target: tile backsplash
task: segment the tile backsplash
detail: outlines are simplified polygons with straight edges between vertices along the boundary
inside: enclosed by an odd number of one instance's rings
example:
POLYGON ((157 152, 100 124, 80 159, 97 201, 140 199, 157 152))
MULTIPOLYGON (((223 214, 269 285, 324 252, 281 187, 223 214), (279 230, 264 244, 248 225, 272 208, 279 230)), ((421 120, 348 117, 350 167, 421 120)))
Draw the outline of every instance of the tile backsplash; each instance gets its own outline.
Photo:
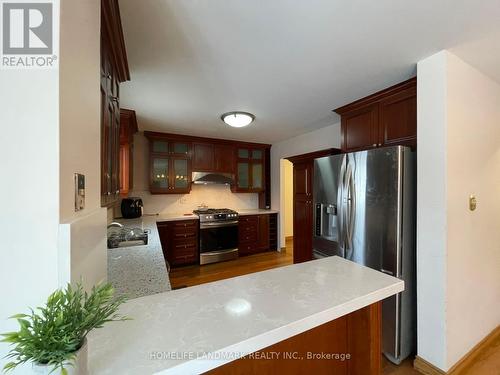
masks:
POLYGON ((153 195, 148 191, 134 191, 129 194, 130 197, 140 197, 143 201, 145 214, 186 213, 191 212, 203 203, 211 208, 250 209, 258 209, 258 194, 254 193, 232 193, 229 186, 223 185, 193 185, 190 194, 157 195, 153 195))

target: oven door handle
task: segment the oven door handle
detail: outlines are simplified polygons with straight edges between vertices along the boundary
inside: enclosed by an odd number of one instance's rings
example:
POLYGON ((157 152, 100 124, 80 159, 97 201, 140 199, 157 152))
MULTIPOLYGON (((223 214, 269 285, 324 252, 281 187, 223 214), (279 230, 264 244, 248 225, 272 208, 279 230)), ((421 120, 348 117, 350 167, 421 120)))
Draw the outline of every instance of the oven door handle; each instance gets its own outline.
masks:
POLYGON ((235 221, 222 222, 210 223, 200 223, 200 229, 209 228, 223 227, 232 226, 236 226, 238 225, 238 221, 237 220, 235 221))

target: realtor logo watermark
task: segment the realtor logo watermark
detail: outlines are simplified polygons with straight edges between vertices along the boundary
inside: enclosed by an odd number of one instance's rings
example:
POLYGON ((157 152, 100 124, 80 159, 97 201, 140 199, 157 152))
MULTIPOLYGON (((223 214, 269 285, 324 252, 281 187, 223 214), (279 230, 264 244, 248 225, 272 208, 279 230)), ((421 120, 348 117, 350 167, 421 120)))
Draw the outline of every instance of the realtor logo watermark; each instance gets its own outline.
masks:
POLYGON ((2 34, 1 42, 0 66, 5 69, 56 68, 58 57, 55 50, 57 46, 56 31, 56 22, 58 21, 55 15, 59 4, 54 1, 43 1, 35 2, 32 0, 30 2, 24 1, 1 0, 1 14, 0 19, 2 24, 1 29, 2 34))

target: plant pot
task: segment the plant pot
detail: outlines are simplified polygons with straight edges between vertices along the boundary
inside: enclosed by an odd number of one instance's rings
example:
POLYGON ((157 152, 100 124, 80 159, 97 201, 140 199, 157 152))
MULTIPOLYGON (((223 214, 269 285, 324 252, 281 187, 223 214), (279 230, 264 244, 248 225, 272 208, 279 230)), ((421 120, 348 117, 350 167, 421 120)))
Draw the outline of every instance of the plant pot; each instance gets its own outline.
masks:
MULTIPOLYGON (((88 349, 87 340, 85 337, 82 347, 76 352, 76 356, 73 363, 71 362, 65 363, 64 367, 66 370, 68 375, 88 375, 88 349)), ((43 364, 33 363, 33 372, 38 375, 58 375, 62 372, 60 370, 52 372, 53 366, 45 365, 43 364)))

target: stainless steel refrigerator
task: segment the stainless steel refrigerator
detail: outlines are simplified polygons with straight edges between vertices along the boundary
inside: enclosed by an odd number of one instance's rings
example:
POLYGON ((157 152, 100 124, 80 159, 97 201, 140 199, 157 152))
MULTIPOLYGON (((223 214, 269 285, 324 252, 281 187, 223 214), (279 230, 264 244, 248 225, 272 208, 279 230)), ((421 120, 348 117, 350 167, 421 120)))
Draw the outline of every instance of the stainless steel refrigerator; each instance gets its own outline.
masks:
POLYGON ((395 146, 338 155, 316 159, 314 163, 314 192, 313 249, 315 258, 336 255, 405 280, 405 291, 382 302, 382 347, 384 355, 392 362, 398 364, 416 349, 416 305, 415 278, 416 260, 415 251, 416 193, 416 154, 406 147, 395 146))

